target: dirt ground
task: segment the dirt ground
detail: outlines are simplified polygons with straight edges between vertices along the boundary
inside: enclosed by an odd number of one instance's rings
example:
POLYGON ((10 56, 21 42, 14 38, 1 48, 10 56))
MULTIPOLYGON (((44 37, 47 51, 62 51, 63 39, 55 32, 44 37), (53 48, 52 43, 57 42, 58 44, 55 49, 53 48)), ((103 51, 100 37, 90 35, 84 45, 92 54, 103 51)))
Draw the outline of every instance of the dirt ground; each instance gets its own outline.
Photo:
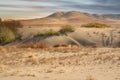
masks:
POLYGON ((23 48, 9 47, 0 47, 0 80, 120 80, 120 48, 65 48, 59 47, 61 48, 40 49, 23 48))

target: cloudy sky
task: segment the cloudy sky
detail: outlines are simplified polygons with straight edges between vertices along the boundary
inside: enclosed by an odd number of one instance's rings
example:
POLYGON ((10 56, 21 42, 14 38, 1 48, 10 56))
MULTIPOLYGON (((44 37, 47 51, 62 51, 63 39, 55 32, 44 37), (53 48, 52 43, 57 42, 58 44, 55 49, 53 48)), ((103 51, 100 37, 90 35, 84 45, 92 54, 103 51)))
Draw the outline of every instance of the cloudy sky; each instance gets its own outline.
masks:
POLYGON ((102 13, 107 14, 119 14, 120 12, 120 0, 0 0, 0 17, 3 18, 7 19, 11 18, 15 19, 20 18, 34 18, 43 17, 57 11, 72 11, 74 10, 84 12, 95 13, 104 14, 102 13))

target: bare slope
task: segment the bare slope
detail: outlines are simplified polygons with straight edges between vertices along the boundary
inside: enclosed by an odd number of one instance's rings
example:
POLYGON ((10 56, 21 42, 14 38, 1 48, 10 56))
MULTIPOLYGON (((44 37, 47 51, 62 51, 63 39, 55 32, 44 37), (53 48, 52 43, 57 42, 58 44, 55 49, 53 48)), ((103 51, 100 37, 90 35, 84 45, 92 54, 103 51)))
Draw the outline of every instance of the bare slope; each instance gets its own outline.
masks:
POLYGON ((97 15, 97 14, 95 15, 81 12, 77 11, 71 11, 67 12, 57 12, 50 15, 46 17, 42 18, 27 20, 23 20, 20 22, 24 25, 34 26, 32 25, 37 26, 58 26, 67 24, 74 25, 79 25, 87 23, 95 23, 95 22, 108 24, 111 25, 116 25, 116 24, 120 25, 120 21, 119 19, 115 20, 113 19, 117 18, 115 17, 120 15, 97 15))

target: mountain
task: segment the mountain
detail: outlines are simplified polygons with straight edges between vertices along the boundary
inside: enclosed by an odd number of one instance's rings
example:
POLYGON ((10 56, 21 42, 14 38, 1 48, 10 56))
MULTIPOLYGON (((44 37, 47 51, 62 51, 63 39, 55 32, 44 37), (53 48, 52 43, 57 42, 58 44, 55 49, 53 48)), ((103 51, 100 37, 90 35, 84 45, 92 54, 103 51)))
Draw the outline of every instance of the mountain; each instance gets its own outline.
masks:
POLYGON ((78 18, 85 17, 83 18, 88 17, 90 16, 90 14, 84 13, 77 11, 72 11, 68 12, 57 12, 52 14, 47 17, 51 18, 49 17, 54 18, 78 18))
POLYGON ((23 25, 30 26, 59 26, 68 24, 71 25, 75 25, 79 26, 83 24, 90 23, 103 23, 112 25, 114 24, 118 24, 116 25, 120 24, 120 16, 119 14, 115 15, 117 14, 104 14, 106 15, 93 14, 85 13, 77 11, 71 11, 67 12, 57 12, 47 16, 47 17, 35 19, 25 20, 21 20, 21 22, 23 25))
POLYGON ((109 19, 113 19, 120 20, 120 14, 103 14, 99 15, 97 14, 93 14, 94 17, 98 18, 109 19))

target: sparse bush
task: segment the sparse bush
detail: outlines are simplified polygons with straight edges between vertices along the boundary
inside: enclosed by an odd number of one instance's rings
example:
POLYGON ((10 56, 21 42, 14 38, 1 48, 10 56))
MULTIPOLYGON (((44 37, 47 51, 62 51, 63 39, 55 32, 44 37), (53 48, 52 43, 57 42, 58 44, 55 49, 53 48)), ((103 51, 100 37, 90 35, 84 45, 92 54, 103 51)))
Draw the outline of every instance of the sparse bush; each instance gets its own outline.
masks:
POLYGON ((97 23, 88 23, 90 24, 85 24, 80 27, 92 28, 109 28, 111 27, 105 24, 97 23))
POLYGON ((13 31, 15 33, 17 33, 17 29, 23 26, 19 21, 16 21, 12 20, 10 21, 1 21, 0 24, 0 29, 2 27, 6 27, 13 31))
POLYGON ((1 24, 2 20, 0 17, 0 22, 1 24))
POLYGON ((1 27, 0 30, 0 44, 5 44, 10 42, 14 40, 15 38, 15 36, 13 32, 9 29, 5 27, 1 27))
POLYGON ((59 32, 63 34, 65 34, 69 32, 74 32, 75 30, 73 26, 69 25, 66 25, 62 26, 59 32))
POLYGON ((6 27, 10 29, 11 30, 16 34, 18 30, 19 27, 20 29, 23 25, 18 21, 15 21, 11 20, 13 21, 1 21, 0 23, 0 27, 6 27))
POLYGON ((11 20, 7 21, 2 21, 0 18, 0 44, 5 44, 10 42, 14 40, 15 39, 20 39, 21 37, 18 33, 18 28, 22 27, 23 25, 18 21, 11 20))
POLYGON ((69 32, 74 32, 75 29, 71 26, 69 25, 65 25, 64 27, 63 25, 59 31, 55 31, 51 29, 47 31, 43 32, 40 32, 35 35, 34 36, 34 37, 41 36, 54 36, 54 35, 58 36, 62 34, 65 34, 69 32))
POLYGON ((38 33, 34 36, 36 37, 37 36, 53 36, 54 35, 59 36, 60 34, 60 32, 55 31, 51 29, 42 33, 38 33))
POLYGON ((22 35, 21 34, 17 34, 16 37, 17 40, 22 40, 22 35))

